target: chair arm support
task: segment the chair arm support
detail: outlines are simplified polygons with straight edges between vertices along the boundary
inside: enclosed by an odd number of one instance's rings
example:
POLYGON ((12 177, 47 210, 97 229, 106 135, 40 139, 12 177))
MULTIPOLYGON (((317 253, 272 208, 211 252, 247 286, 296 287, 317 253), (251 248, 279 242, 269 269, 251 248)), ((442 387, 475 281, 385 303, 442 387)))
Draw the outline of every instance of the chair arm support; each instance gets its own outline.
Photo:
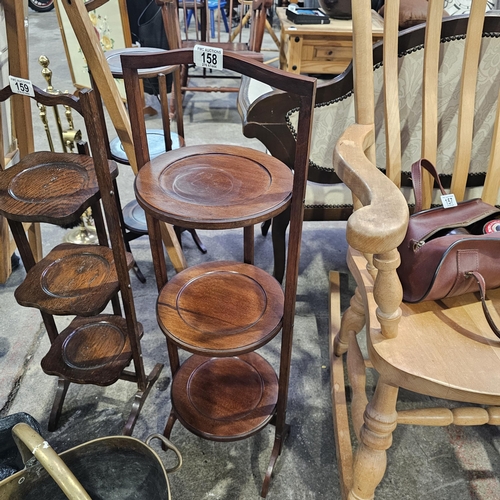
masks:
POLYGON ((373 144, 374 136, 372 126, 355 124, 348 128, 340 138, 334 150, 334 168, 338 175, 360 201, 363 206, 352 214, 347 223, 347 241, 354 248, 364 253, 371 254, 383 254, 396 249, 403 240, 406 233, 409 217, 409 212, 406 200, 397 186, 368 160, 365 153, 368 147, 373 144))
POLYGON ((278 158, 291 168, 294 163, 295 140, 286 122, 286 113, 298 106, 298 100, 294 95, 277 90, 266 92, 256 97, 252 97, 251 82, 244 76, 238 97, 238 110, 241 117, 244 137, 258 139, 274 157, 278 158))

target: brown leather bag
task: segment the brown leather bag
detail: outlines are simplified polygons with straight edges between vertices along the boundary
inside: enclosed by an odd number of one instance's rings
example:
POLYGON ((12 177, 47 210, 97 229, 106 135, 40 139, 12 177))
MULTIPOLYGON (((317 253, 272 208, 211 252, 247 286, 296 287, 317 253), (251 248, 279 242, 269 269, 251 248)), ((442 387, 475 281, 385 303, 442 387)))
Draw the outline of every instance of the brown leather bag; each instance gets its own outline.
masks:
POLYGON ((483 233, 484 226, 490 221, 500 218, 500 209, 478 199, 462 202, 451 208, 439 207, 421 211, 422 201, 421 181, 423 168, 430 172, 436 181, 443 195, 446 195, 435 168, 428 160, 422 159, 412 165, 412 178, 415 195, 415 212, 410 218, 406 237, 398 249, 401 257, 401 262, 398 273, 403 289, 403 300, 412 303, 428 300, 437 300, 476 291, 480 291, 486 316, 493 330, 500 338, 500 331, 493 325, 484 300, 485 290, 500 287, 500 232, 483 233))

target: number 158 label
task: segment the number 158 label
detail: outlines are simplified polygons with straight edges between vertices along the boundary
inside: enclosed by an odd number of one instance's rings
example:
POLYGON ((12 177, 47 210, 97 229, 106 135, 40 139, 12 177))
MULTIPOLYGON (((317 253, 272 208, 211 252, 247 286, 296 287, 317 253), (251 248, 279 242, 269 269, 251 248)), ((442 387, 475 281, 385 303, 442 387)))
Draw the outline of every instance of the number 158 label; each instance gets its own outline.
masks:
POLYGON ((32 83, 28 80, 12 76, 9 75, 9 81, 12 92, 19 94, 33 97, 35 96, 32 83))
POLYGON ((223 50, 219 48, 211 47, 200 45, 195 45, 193 53, 193 57, 195 65, 201 67, 212 69, 223 70, 223 50))

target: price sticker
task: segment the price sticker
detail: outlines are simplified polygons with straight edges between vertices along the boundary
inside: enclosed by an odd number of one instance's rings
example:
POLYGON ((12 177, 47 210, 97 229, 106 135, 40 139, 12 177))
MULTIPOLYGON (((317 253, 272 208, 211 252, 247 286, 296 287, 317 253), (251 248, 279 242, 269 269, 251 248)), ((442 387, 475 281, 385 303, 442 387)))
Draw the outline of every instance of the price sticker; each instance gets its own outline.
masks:
POLYGON ((211 47, 200 45, 195 45, 194 48, 193 57, 195 65, 200 67, 219 70, 223 70, 223 50, 220 48, 211 47))
POLYGON ((457 202, 455 197, 454 194, 449 194, 445 195, 442 195, 441 198, 443 208, 450 208, 455 207, 457 206, 457 202))
POLYGON ((33 97, 35 96, 33 88, 33 85, 30 80, 28 80, 12 76, 9 75, 9 81, 12 92, 19 94, 33 97))

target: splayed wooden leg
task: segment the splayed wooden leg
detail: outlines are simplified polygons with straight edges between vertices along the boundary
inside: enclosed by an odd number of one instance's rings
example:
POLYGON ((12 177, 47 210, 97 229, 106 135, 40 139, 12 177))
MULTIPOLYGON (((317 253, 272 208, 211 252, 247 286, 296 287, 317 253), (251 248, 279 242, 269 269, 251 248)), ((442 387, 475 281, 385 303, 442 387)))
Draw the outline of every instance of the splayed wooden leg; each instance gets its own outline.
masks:
POLYGON ((261 497, 265 498, 268 492, 271 479, 277 459, 281 453, 283 446, 284 442, 290 431, 290 426, 286 423, 283 434, 281 435, 276 434, 275 440, 268 467, 263 483, 261 493, 261 497))
POLYGON ((60 377, 58 380, 58 384, 54 401, 50 415, 49 420, 48 426, 48 430, 51 432, 55 431, 62 411, 62 407, 70 384, 70 382, 60 377))
POLYGON ((138 391, 135 396, 134 401, 130 415, 126 424, 123 431, 123 435, 131 435, 135 426, 136 422, 141 410, 144 403, 152 387, 157 380, 163 368, 163 364, 157 363, 147 378, 146 390, 142 391, 138 391))
POLYGON ((177 418, 173 409, 171 411, 164 430, 163 434, 166 438, 170 438, 170 436, 173 426, 176 422, 177 418))

